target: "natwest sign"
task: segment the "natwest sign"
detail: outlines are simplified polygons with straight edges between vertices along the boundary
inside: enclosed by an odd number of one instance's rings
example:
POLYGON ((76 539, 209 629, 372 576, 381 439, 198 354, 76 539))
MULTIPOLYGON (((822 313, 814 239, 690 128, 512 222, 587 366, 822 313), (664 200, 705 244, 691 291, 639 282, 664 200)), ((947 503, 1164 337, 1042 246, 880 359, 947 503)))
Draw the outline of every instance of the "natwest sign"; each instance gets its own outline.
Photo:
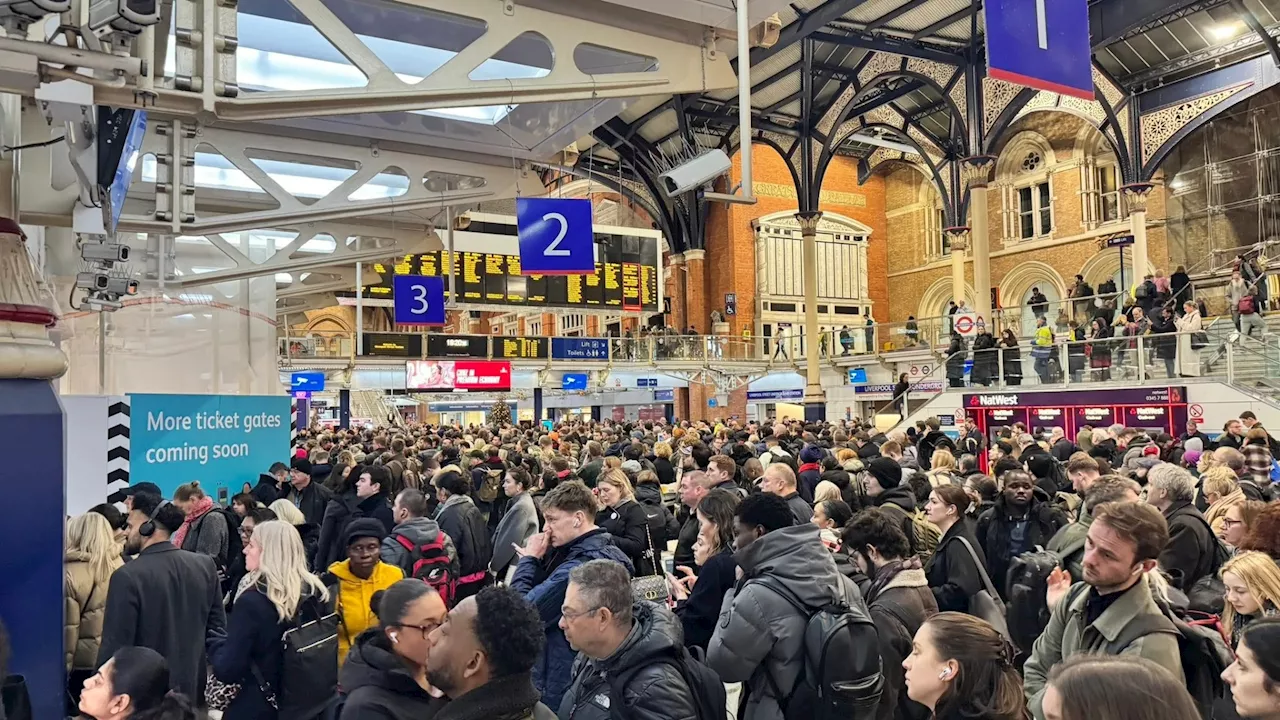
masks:
POLYGON ((455 366, 455 390, 464 391, 509 391, 511 387, 511 367, 509 362, 503 361, 456 361, 455 366))
POLYGON ((1019 406, 1019 399, 1017 394, 1002 394, 1000 395, 976 395, 971 397, 969 405, 979 407, 1014 407, 1019 406))

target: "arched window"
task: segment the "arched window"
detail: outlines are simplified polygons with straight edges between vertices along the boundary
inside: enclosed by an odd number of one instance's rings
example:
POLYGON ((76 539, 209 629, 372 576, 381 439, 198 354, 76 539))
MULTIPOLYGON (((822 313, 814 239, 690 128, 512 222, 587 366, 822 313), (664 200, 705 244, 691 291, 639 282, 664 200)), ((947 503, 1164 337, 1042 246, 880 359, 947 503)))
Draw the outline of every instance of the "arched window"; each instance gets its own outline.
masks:
POLYGON ((926 261, 933 261, 949 257, 951 253, 950 238, 945 231, 947 225, 941 196, 932 182, 926 181, 921 184, 920 201, 925 210, 926 261))
POLYGON ((1051 172, 1056 160, 1050 146, 1043 136, 1030 131, 1023 131, 1010 140, 997 162, 997 182, 1001 185, 1004 222, 1004 237, 1006 243, 1048 238, 1053 234, 1053 222, 1051 172))
POLYGON ((1091 229, 1103 224, 1124 221, 1122 194, 1120 190, 1121 178, 1117 161, 1109 143, 1093 126, 1085 125, 1076 141, 1076 156, 1080 158, 1082 213, 1082 220, 1086 228, 1091 229))

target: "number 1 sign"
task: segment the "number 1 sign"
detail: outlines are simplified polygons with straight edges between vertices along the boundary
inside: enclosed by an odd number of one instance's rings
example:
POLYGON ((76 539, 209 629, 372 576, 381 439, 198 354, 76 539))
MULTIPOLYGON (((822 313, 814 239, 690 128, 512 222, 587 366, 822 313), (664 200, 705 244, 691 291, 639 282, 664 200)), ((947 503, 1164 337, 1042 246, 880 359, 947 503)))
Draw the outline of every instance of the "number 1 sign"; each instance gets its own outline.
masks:
POLYGON ((396 323, 404 325, 444 325, 446 321, 446 303, 443 277, 403 276, 393 276, 394 318, 396 323))
POLYGON ((593 229, 593 215, 590 199, 521 198, 517 200, 517 223, 522 275, 555 275, 592 274, 596 271, 593 229))

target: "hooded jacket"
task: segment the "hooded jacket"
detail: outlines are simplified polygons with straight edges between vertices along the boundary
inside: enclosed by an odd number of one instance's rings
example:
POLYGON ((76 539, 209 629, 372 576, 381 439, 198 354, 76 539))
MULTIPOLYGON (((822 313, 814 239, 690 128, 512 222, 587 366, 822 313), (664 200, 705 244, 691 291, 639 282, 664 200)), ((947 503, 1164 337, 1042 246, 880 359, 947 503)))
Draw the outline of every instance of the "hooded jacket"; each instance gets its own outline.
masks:
POLYGON ((929 430, 920 440, 917 444, 917 459, 919 466, 922 470, 931 469, 931 459, 935 450, 940 447, 945 447, 953 451, 956 449, 953 441, 940 430, 929 430))
POLYGON ((842 601, 866 613, 866 607, 855 584, 837 571, 833 558, 820 541, 818 528, 810 522, 768 533, 735 554, 734 558, 743 572, 744 581, 725 594, 718 626, 708 647, 707 663, 726 683, 746 682, 748 698, 743 720, 782 720, 783 713, 772 687, 774 682, 784 695, 794 687, 803 666, 799 659, 808 617, 798 613, 788 600, 763 584, 750 582, 753 578, 770 577, 782 582, 806 607, 815 608, 842 601))
POLYGON ((444 697, 433 697, 420 686, 400 659, 394 654, 384 631, 378 627, 368 629, 358 637, 339 675, 339 688, 347 696, 341 715, 372 720, 422 720, 431 718, 449 701, 444 697))
POLYGON ((962 537, 968 540, 978 556, 979 561, 983 563, 983 553, 980 545, 969 529, 969 524, 963 520, 958 520, 940 538, 938 547, 925 568, 927 579, 940 611, 968 612, 970 598, 983 588, 980 571, 968 551, 958 539, 962 537))
POLYGON ((279 488, 276 478, 272 475, 264 473, 259 476, 258 482, 251 491, 251 493, 259 503, 268 506, 277 499, 284 495, 279 488))
MULTIPOLYGON (((433 542, 442 534, 439 526, 434 520, 424 517, 413 517, 395 526, 387 537, 382 540, 380 555, 383 562, 400 568, 406 578, 413 576, 413 565, 416 559, 416 549, 433 542), (414 550, 407 549, 397 538, 402 537, 412 545, 414 550)), ((444 534, 444 548, 452 563, 457 563, 457 552, 451 539, 444 534)))
POLYGON ((642 601, 634 604, 632 627, 622 644, 610 657, 598 661, 580 653, 574 664, 572 684, 564 696, 557 715, 562 720, 610 720, 620 714, 630 720, 697 720, 696 702, 686 681, 675 666, 667 662, 654 662, 653 658, 677 656, 682 644, 680 621, 664 606, 642 601), (626 684, 616 696, 611 690, 608 678, 620 676, 629 673, 626 684), (616 702, 622 703, 622 708, 610 708, 616 702))
POLYGON ((286 492, 280 495, 291 500, 303 514, 307 522, 322 526, 329 501, 334 498, 334 494, 321 483, 311 482, 300 491, 289 485, 286 492))
POLYGON ((680 531, 680 524, 663 501, 661 485, 651 482, 641 482, 635 486, 634 491, 637 502, 643 506, 649 521, 650 530, 654 533, 654 542, 664 550, 668 541, 676 539, 680 531))
POLYGON ((330 594, 337 597, 335 609, 341 620, 338 630, 340 664, 347 659, 349 649, 356 638, 367 629, 377 625, 377 619, 371 606, 373 593, 387 589, 396 582, 404 578, 403 572, 396 566, 383 562, 376 563, 368 580, 359 578, 351 572, 348 559, 331 565, 321 579, 330 589, 330 594), (337 592, 333 592, 335 583, 337 592))
POLYGON ((539 531, 538 512, 531 495, 526 491, 509 500, 506 511, 501 518, 493 536, 492 547, 492 554, 489 567, 496 577, 501 579, 509 566, 515 561, 515 545, 523 546, 529 537, 539 531))
POLYGON ((542 657, 534 664, 533 681, 542 694, 542 702, 549 707, 558 707, 571 679, 571 672, 575 654, 559 626, 562 606, 569 581, 569 574, 577 566, 594 559, 609 559, 623 564, 629 571, 633 569, 629 558, 613 544, 611 536, 597 527, 559 548, 548 548, 544 558, 522 557, 510 585, 535 605, 543 622, 547 637, 542 657))
POLYGON ((907 698, 902 662, 911 653, 914 636, 924 622, 939 611, 923 570, 917 564, 905 569, 902 562, 885 565, 877 570, 876 584, 884 583, 868 601, 868 609, 876 627, 885 683, 877 716, 881 720, 908 719, 923 720, 929 716, 927 708, 907 698))
POLYGON ((1218 542, 1203 515, 1188 501, 1174 502, 1163 514, 1167 520, 1170 539, 1159 557, 1160 568, 1168 574, 1172 585, 1187 592, 1201 578, 1214 572, 1213 565, 1218 542))
MULTIPOLYGON (((1102 654, 1109 643, 1119 637, 1125 628, 1140 614, 1162 614, 1153 598, 1146 578, 1141 579, 1117 598, 1092 622, 1088 621, 1086 607, 1094 591, 1082 583, 1074 585, 1066 597, 1053 608, 1047 627, 1034 644, 1031 655, 1024 667, 1024 689, 1029 708, 1036 718, 1043 719, 1042 700, 1050 670, 1065 659, 1080 654, 1102 654)), ((1183 677, 1178 640, 1170 634, 1153 633, 1137 639, 1120 653, 1146 658, 1167 669, 1177 678, 1183 677)))
POLYGON ((487 572, 493 553, 490 534, 485 519, 471 498, 466 495, 452 495, 437 510, 436 520, 441 530, 452 539, 457 550, 460 578, 474 589, 469 592, 461 592, 456 599, 461 600, 479 590, 484 577, 476 577, 487 572))
MULTIPOLYGON (((98 650, 101 642, 110 576, 100 582, 94 581, 89 563, 90 557, 82 551, 67 551, 64 560, 64 648, 68 670, 96 670, 98 650)), ((121 567, 122 562, 118 557, 113 564, 113 569, 121 567)))
POLYGON ((361 499, 352 491, 333 498, 326 507, 319 537, 315 562, 316 567, 326 567, 345 558, 346 554, 344 544, 347 527, 352 520, 364 517, 374 518, 381 522, 385 531, 390 531, 394 523, 390 507, 382 493, 361 499))

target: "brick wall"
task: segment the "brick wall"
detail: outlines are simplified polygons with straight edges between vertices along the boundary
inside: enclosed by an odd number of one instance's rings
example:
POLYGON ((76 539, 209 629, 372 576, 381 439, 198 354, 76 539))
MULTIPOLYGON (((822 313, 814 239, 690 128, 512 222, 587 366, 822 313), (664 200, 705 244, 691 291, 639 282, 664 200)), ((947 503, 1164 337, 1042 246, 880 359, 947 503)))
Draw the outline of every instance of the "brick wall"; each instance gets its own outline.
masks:
MULTIPOLYGON (((1128 231, 1128 220, 1090 227, 1084 219, 1080 162, 1091 132, 1084 121, 1072 115, 1056 112, 1034 112, 1019 120, 1005 133, 1005 146, 997 150, 1003 161, 996 166, 1019 165, 1026 146, 1009 147, 1023 130, 1040 135, 1052 151, 1050 188, 1053 213, 1053 230, 1048 238, 1029 241, 1005 236, 1006 200, 1012 210, 1017 197, 1004 191, 1011 178, 996 173, 988 195, 992 285, 1000 288, 1011 271, 1030 260, 1050 266, 1067 288, 1084 265, 1105 252, 1115 254, 1116 250, 1100 250, 1098 237, 1128 231)), ((929 262, 926 256, 928 215, 932 210, 932 188, 922 198, 921 189, 930 185, 921 172, 899 165, 884 172, 889 259, 887 268, 894 291, 889 301, 889 320, 897 322, 926 314, 920 304, 925 292, 936 282, 950 279, 950 259, 944 258, 929 262)), ((1153 266, 1171 273, 1165 227, 1166 207, 1162 176, 1158 176, 1148 207, 1148 254, 1153 266)), ((966 261, 965 282, 973 284, 972 263, 966 261)), ((1024 302, 1025 298, 1001 298, 1006 307, 1024 302)))

